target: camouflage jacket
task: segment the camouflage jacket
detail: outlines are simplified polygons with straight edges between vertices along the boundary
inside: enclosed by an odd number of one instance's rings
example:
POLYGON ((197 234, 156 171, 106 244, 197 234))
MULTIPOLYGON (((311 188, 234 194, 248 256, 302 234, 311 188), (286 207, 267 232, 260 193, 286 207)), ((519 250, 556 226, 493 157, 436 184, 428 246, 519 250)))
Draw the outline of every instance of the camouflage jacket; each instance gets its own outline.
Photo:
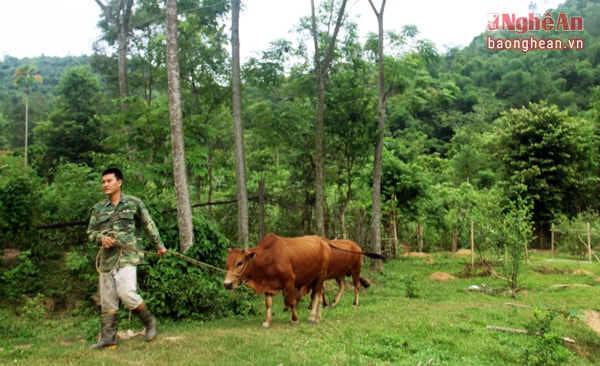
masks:
MULTIPOLYGON (((92 210, 87 232, 90 241, 100 246, 102 236, 108 235, 114 237, 120 244, 143 250, 141 230, 145 231, 148 237, 157 250, 164 247, 157 228, 144 204, 138 197, 123 195, 116 207, 112 205, 109 199, 97 203, 92 210)), ((102 252, 100 257, 99 270, 105 272, 118 268, 134 265, 144 264, 144 253, 126 249, 117 245, 107 249, 101 247, 102 252)))

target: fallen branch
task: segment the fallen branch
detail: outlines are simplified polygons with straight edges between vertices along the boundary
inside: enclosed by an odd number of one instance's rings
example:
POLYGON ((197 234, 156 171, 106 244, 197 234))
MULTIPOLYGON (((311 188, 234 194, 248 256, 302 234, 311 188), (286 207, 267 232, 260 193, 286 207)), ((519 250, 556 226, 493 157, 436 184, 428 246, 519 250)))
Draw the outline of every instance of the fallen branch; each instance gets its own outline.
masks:
POLYGON ((552 262, 567 263, 578 263, 583 264, 590 263, 589 261, 585 260, 579 260, 561 259, 547 259, 544 261, 548 262, 552 262))
MULTIPOLYGON (((520 304, 508 302, 504 304, 507 306, 519 307, 528 308, 533 308, 533 306, 522 304, 520 304)), ((541 308, 542 309, 544 309, 551 310, 546 308, 541 308)))
MULTIPOLYGON (((522 334, 529 334, 528 330, 503 327, 493 326, 488 325, 487 327, 486 325, 486 329, 490 330, 494 330, 506 332, 510 332, 522 334)), ((572 338, 566 337, 562 337, 563 341, 567 343, 575 344, 576 342, 572 338)))
POLYGON ((519 292, 523 290, 525 290, 528 288, 525 286, 521 286, 516 288, 515 288, 510 291, 514 294, 517 294, 515 293, 519 292))
POLYGON ((502 276, 493 270, 494 269, 489 268, 490 272, 490 274, 494 276, 495 278, 500 279, 506 281, 508 281, 508 278, 502 276))
POLYGON ((511 328, 495 326, 491 326, 489 325, 485 328, 489 330, 494 330, 506 332, 510 332, 522 334, 527 334, 529 333, 527 330, 511 328))
POLYGON ((543 310, 546 310, 554 312, 563 314, 567 315, 570 313, 567 311, 559 310, 546 307, 536 307, 528 305, 522 304, 520 304, 508 302, 504 304, 507 306, 519 307, 532 309, 535 308, 543 310))
POLYGON ((552 285, 551 288, 555 288, 572 287, 591 287, 590 285, 584 284, 554 284, 556 285, 552 285))

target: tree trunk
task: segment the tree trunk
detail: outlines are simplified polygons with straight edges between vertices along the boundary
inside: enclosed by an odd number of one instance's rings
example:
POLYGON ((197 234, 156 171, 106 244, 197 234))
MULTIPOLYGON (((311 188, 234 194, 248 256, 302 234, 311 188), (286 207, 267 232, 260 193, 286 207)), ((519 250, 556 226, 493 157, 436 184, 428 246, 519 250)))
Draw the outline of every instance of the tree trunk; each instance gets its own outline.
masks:
MULTIPOLYGON (((134 0, 118 0, 118 12, 115 14, 112 13, 108 6, 104 4, 101 0, 95 0, 98 5, 101 9, 110 26, 117 32, 118 48, 117 60, 118 64, 119 94, 122 99, 128 96, 128 85, 127 62, 127 53, 129 26, 134 0)), ((122 105, 122 110, 127 110, 128 106, 125 102, 122 105)))
POLYGON ((419 221, 417 224, 417 234, 416 232, 417 238, 417 243, 419 253, 424 251, 423 230, 423 226, 422 222, 419 221))
POLYGON ((357 224, 358 229, 358 233, 354 234, 358 237, 360 243, 364 246, 367 242, 369 236, 368 233, 368 228, 366 224, 367 220, 367 214, 366 210, 361 208, 360 210, 359 208, 358 226, 357 224))
MULTIPOLYGON (((128 86, 127 63, 127 28, 122 21, 118 28, 118 68, 119 90, 120 96, 122 99, 128 97, 128 86)), ((122 103, 122 110, 128 110, 126 103, 122 103)))
POLYGON ((233 127, 235 151, 236 178, 237 190, 238 218, 238 243, 243 243, 245 248, 248 248, 249 242, 248 211, 248 203, 245 170, 245 160, 243 136, 242 117, 241 79, 240 62, 239 23, 240 0, 232 0, 232 82, 233 104, 233 127))
POLYGON ((315 0, 311 0, 311 26, 314 45, 315 59, 315 71, 317 79, 317 108, 315 128, 315 207, 317 230, 318 235, 325 236, 324 210, 324 186, 323 163, 323 123, 325 103, 324 104, 325 90, 328 78, 328 71, 329 65, 333 56, 337 35, 341 26, 346 5, 347 0, 342 0, 338 13, 336 24, 322 63, 320 57, 320 51, 316 18, 315 0))
POLYGON ((325 236, 324 217, 324 211, 323 207, 324 203, 324 187, 323 164, 323 131, 323 120, 324 98, 325 81, 323 75, 318 75, 318 90, 317 111, 315 131, 315 209, 317 229, 318 235, 325 236))
MULTIPOLYGON (((373 252, 381 254, 381 185, 382 163, 382 156, 384 139, 385 123, 386 95, 384 82, 383 17, 386 1, 387 0, 383 0, 379 11, 377 11, 371 0, 368 0, 377 18, 378 24, 378 88, 379 92, 378 101, 378 123, 377 136, 374 160, 372 199, 372 240, 371 247, 373 252)), ((383 261, 380 259, 374 259, 372 263, 372 269, 378 271, 383 270, 383 261)))
POLYGON ((185 253, 194 244, 194 238, 192 216, 187 178, 183 125, 181 105, 180 78, 178 56, 177 27, 177 0, 167 0, 166 12, 167 58, 168 87, 169 89, 172 148, 175 188, 176 190, 177 204, 178 225, 180 240, 180 250, 185 253))
POLYGON ((25 92, 25 129, 24 134, 25 132, 24 141, 24 167, 27 168, 28 164, 28 111, 28 102, 29 92, 27 89, 25 92))
POLYGON ((395 194, 392 198, 392 202, 390 222, 391 227, 390 230, 392 247, 391 250, 393 258, 397 258, 398 252, 398 245, 399 243, 397 231, 397 214, 396 199, 395 194))
POLYGON ((259 200, 259 238, 261 238, 266 234, 265 217, 265 207, 264 178, 259 179, 259 188, 258 192, 259 200))
POLYGON ((452 246, 451 248, 453 261, 455 258, 456 252, 458 248, 458 242, 459 228, 457 223, 453 228, 452 235, 452 246))

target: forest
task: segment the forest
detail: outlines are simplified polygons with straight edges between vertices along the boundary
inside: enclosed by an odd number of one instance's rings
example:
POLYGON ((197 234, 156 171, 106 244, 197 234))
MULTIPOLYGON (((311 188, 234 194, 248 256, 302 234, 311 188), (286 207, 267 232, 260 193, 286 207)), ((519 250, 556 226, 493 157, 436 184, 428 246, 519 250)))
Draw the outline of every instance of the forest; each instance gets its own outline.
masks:
MULTIPOLYGON (((177 38, 185 166, 194 241, 186 254, 222 268, 227 246, 254 245, 267 231, 288 237, 318 233, 329 238, 350 238, 366 249, 393 258, 405 250, 432 252, 468 248, 474 240, 481 257, 500 252, 514 230, 525 232, 523 245, 548 250, 553 225, 564 230, 563 250, 577 255, 582 249, 579 240, 567 240, 569 229, 579 229, 590 223, 594 233, 600 230, 599 140, 600 128, 600 0, 567 0, 555 9, 531 8, 540 17, 583 16, 584 30, 518 33, 508 30, 481 33, 466 47, 443 50, 420 35, 417 26, 406 24, 401 31, 361 37, 356 22, 343 15, 337 35, 332 33, 342 0, 323 1, 312 20, 310 15, 299 17, 293 40, 273 39, 269 48, 241 62, 241 111, 246 215, 240 215, 239 146, 236 136, 235 62, 232 51, 232 3, 213 0, 179 0, 177 38), (584 49, 532 50, 489 50, 489 38, 581 39, 584 49)), ((155 1, 137 0, 129 13, 122 11, 125 1, 111 0, 98 24, 104 32, 92 55, 77 57, 40 57, 21 59, 5 55, 0 62, 0 254, 0 276, 6 285, 0 291, 8 305, 39 293, 55 299, 57 309, 82 307, 95 289, 94 249, 85 233, 90 208, 102 198, 100 171, 109 166, 119 166, 125 174, 124 191, 145 200, 170 250, 180 250, 181 234, 178 222, 177 174, 174 170, 165 8, 155 1), (50 284, 37 281, 52 272, 50 284)), ((192 268, 181 260, 164 258, 164 266, 170 268, 166 280, 149 268, 143 274, 143 285, 164 301, 157 314, 174 318, 216 316, 232 305, 218 306, 204 298, 208 292, 244 311, 241 299, 227 299, 215 285, 199 280, 198 276, 221 276, 203 268, 192 268), (176 296, 190 275, 197 287, 186 296, 176 296), (196 303, 193 313, 185 304, 196 303)))

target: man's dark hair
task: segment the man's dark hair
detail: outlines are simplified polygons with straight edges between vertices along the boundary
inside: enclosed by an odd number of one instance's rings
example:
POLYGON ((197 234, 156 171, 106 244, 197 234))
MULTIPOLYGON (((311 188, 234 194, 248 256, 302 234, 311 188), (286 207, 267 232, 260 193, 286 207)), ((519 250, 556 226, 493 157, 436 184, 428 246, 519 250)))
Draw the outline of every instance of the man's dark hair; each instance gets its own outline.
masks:
POLYGON ((117 180, 123 180, 123 176, 121 170, 117 168, 111 167, 106 169, 102 172, 102 176, 109 174, 114 174, 117 180))

